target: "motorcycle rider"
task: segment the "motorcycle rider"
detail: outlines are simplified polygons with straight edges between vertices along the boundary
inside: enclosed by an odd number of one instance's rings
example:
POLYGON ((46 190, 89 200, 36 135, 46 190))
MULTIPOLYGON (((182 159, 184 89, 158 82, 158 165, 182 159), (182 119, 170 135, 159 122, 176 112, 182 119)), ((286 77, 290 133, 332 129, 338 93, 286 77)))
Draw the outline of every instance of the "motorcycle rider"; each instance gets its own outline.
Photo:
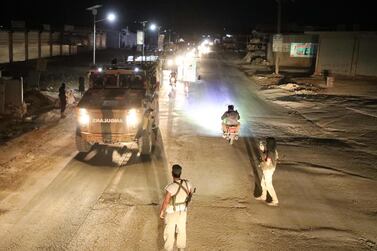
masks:
POLYGON ((230 126, 236 126, 237 128, 237 135, 239 132, 240 126, 240 122, 238 121, 240 118, 240 116, 237 110, 234 110, 234 105, 228 105, 228 110, 222 115, 221 120, 222 118, 222 124, 223 136, 224 138, 227 131, 227 127, 230 126))
POLYGON ((169 78, 170 80, 170 84, 174 84, 173 83, 175 84, 177 80, 176 76, 176 72, 175 71, 171 71, 169 78), (173 79, 174 77, 174 81, 173 79))

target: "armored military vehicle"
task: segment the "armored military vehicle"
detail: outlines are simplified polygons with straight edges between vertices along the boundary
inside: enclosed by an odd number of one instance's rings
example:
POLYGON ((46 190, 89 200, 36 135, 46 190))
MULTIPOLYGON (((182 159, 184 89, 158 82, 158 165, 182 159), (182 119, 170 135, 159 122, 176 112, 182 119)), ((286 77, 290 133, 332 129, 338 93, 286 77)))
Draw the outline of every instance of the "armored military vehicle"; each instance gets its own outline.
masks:
POLYGON ((157 63, 152 63, 115 65, 92 68, 89 72, 89 89, 87 90, 77 106, 77 118, 76 145, 79 152, 89 152, 92 146, 96 144, 103 145, 113 145, 126 146, 131 143, 137 144, 140 155, 150 155, 156 138, 156 130, 158 126, 158 98, 157 96, 158 84, 156 80, 156 67, 157 63))

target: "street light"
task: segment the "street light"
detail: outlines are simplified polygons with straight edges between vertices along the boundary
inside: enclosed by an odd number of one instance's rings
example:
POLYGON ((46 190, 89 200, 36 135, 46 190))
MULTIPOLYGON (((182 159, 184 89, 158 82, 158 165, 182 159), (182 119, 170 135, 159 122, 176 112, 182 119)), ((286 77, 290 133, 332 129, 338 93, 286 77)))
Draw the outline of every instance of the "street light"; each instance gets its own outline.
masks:
POLYGON ((150 25, 150 29, 151 31, 155 31, 157 27, 156 24, 155 25, 154 23, 150 25))
POLYGON ((153 31, 153 32, 157 30, 157 49, 158 47, 158 43, 160 34, 161 26, 159 26, 154 23, 152 23, 149 27, 150 30, 153 31))
POLYGON ((109 13, 107 17, 107 20, 111 22, 115 21, 116 17, 114 13, 109 13))
POLYGON ((111 22, 115 21, 116 17, 117 16, 113 13, 109 13, 106 18, 98 20, 96 20, 96 16, 98 13, 98 9, 102 7, 102 5, 95 5, 86 9, 87 10, 91 11, 93 16, 93 65, 95 65, 95 59, 96 41, 96 23, 106 20, 107 20, 110 22, 111 22))

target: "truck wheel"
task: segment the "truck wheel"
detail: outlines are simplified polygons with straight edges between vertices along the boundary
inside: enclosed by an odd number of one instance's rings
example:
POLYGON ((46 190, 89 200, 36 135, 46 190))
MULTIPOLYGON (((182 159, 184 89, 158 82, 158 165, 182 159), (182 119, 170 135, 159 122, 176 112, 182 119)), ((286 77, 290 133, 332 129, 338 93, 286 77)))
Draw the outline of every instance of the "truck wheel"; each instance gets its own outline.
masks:
POLYGON ((152 134, 151 130, 146 130, 148 131, 145 131, 139 140, 139 151, 141 154, 142 155, 147 156, 145 155, 150 155, 152 152, 152 134))
POLYGON ((76 136, 76 147, 79 152, 86 153, 90 151, 92 146, 91 144, 84 140, 83 140, 81 136, 77 135, 76 136))

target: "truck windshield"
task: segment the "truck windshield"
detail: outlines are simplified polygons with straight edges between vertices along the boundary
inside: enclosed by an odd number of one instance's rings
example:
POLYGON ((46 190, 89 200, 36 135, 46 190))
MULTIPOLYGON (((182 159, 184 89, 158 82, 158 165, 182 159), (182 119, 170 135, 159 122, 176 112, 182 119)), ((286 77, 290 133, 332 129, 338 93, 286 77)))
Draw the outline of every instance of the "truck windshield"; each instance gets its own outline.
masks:
POLYGON ((144 85, 143 77, 140 75, 135 74, 131 74, 127 75, 123 74, 124 75, 119 75, 119 80, 121 89, 122 88, 139 89, 143 89, 145 88, 144 85))
POLYGON ((107 74, 93 74, 91 75, 91 79, 94 88, 115 88, 118 86, 117 83, 117 75, 107 74))
POLYGON ((139 74, 104 74, 100 74, 96 73, 91 75, 90 78, 93 88, 115 88, 138 89, 145 89, 145 80, 143 76, 139 74))

